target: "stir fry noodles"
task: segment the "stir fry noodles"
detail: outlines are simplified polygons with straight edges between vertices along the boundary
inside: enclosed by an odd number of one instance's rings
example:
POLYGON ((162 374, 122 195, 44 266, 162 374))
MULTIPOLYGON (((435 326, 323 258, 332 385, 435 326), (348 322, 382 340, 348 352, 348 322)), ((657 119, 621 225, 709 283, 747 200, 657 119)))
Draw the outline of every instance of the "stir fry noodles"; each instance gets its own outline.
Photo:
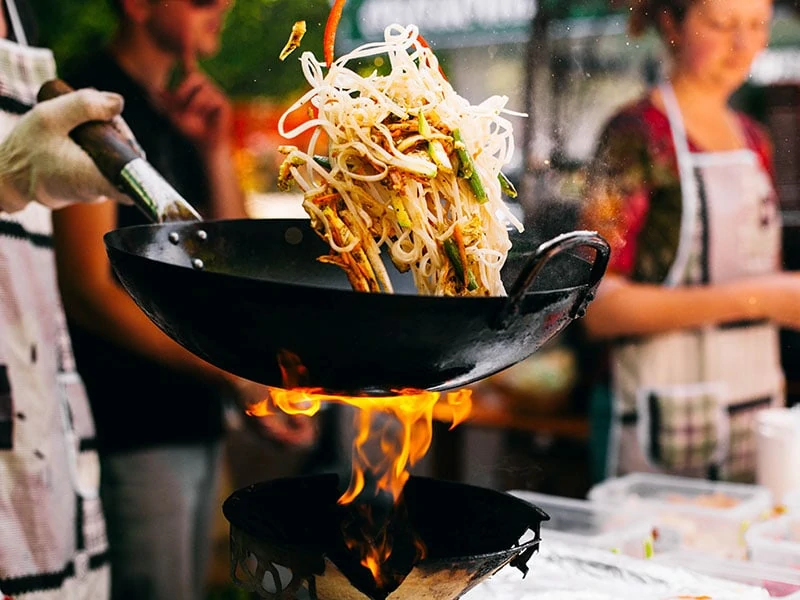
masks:
POLYGON ((522 226, 502 200, 502 193, 516 194, 500 169, 511 160, 514 148, 511 124, 504 118, 506 97, 494 96, 475 106, 457 94, 442 74, 437 59, 413 26, 392 25, 385 29, 384 42, 368 43, 335 60, 325 74, 323 65, 308 51, 301 56, 302 70, 312 89, 291 106, 279 121, 279 131, 287 140, 313 130, 307 150, 285 145, 279 184, 287 190, 294 180, 304 192, 303 205, 316 232, 330 245, 331 253, 318 259, 343 268, 354 290, 392 293, 392 285, 379 253, 385 249, 398 270, 412 272, 418 293, 438 295, 506 295, 499 273, 511 246, 506 224, 511 223, 521 232, 522 226), (388 75, 372 73, 364 77, 347 67, 356 61, 379 55, 388 61, 388 75), (311 105, 312 118, 287 132, 285 119, 295 111, 308 109, 311 105))

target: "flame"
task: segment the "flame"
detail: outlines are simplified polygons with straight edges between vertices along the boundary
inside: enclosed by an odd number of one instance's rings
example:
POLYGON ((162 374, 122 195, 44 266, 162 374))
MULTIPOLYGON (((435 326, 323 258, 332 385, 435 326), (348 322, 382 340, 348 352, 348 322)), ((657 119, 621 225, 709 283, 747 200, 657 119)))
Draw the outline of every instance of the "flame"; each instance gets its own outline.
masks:
MULTIPOLYGON (((254 416, 263 416, 274 413, 273 406, 288 414, 314 416, 325 402, 334 402, 349 405, 358 409, 356 416, 356 433, 353 452, 353 470, 349 487, 339 500, 340 504, 349 504, 364 490, 365 473, 377 477, 377 490, 389 493, 393 501, 397 500, 409 476, 408 467, 416 464, 427 452, 431 446, 434 408, 441 399, 442 393, 409 389, 394 390, 393 395, 355 397, 327 394, 320 388, 285 389, 269 387, 270 396, 248 408, 247 413, 254 416), (377 439, 379 452, 370 444, 377 439)), ((449 411, 452 416, 452 428, 467 418, 471 408, 471 390, 463 389, 445 394, 446 409, 437 410, 437 415, 449 411)))
MULTIPOLYGON (((291 415, 315 415, 326 401, 356 407, 352 468, 349 485, 338 501, 341 506, 353 503, 362 493, 372 498, 387 494, 395 507, 410 475, 409 469, 425 456, 432 442, 432 424, 434 418, 452 420, 451 429, 468 417, 472 405, 471 390, 464 389, 444 394, 437 392, 412 389, 399 389, 382 396, 349 396, 330 394, 319 388, 296 387, 307 378, 306 370, 295 355, 284 351, 279 357, 285 388, 269 387, 269 397, 249 407, 248 414, 262 416, 275 413, 275 408, 291 415)), ((382 569, 391 556, 393 540, 385 524, 375 523, 374 507, 367 503, 356 507, 370 527, 370 531, 358 537, 351 532, 346 533, 347 547, 361 555, 361 564, 370 570, 376 583, 380 586, 386 576, 382 569)), ((418 559, 425 558, 425 545, 417 538, 414 542, 418 559)))

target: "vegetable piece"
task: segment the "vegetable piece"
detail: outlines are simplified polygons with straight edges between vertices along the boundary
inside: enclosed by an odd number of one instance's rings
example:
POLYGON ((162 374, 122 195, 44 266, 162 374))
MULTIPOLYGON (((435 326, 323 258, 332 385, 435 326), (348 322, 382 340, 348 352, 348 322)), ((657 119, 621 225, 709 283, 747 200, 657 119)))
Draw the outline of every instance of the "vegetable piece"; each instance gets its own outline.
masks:
POLYGON ((459 175, 464 178, 468 179, 478 203, 485 203, 488 199, 485 189, 475 168, 474 163, 467 149, 462 137, 459 129, 453 129, 453 137, 455 141, 455 146, 460 164, 459 175))
POLYGON ((292 53, 295 49, 299 47, 302 39, 306 32, 306 22, 305 20, 294 22, 289 39, 279 55, 279 60, 282 61, 292 53))
POLYGON ((452 172, 453 168, 452 164, 441 142, 436 139, 431 139, 434 133, 421 110, 418 115, 418 128, 420 133, 428 142, 428 154, 437 166, 446 172, 452 172))
POLYGON ((511 198, 516 198, 518 194, 514 186, 504 173, 500 172, 498 174, 498 178, 501 187, 501 191, 511 198))
POLYGON ((334 50, 336 33, 346 0, 335 0, 332 7, 327 20, 324 32, 323 43, 324 58, 327 67, 330 67, 334 59, 334 50))
POLYGON ((654 554, 654 540, 652 535, 648 535, 644 542, 644 557, 647 559, 651 559, 654 554))
POLYGON ((478 288, 477 282, 468 268, 465 275, 464 263, 462 263, 457 243, 452 237, 447 239, 443 242, 443 246, 448 257, 453 267, 457 277, 465 284, 466 289, 473 291, 478 288))
POLYGON ((453 166, 442 144, 439 140, 430 140, 428 146, 428 151, 435 164, 445 172, 449 173, 453 172, 453 166))
POLYGON ((392 193, 391 199, 391 203, 396 213, 398 224, 403 227, 412 227, 412 222, 403 204, 402 198, 392 193))
POLYGON ((478 289, 478 284, 471 270, 467 269, 467 284, 466 286, 467 290, 472 291, 478 289))
MULTIPOLYGON (((433 50, 427 41, 422 35, 418 33, 417 35, 417 39, 421 46, 426 49, 433 50)), ((444 71, 439 63, 438 68, 439 72, 442 76, 443 79, 447 80, 444 71)))
MULTIPOLYGON (((338 257, 346 266, 336 262, 345 269, 349 280, 356 291, 370 291, 374 292, 381 291, 374 271, 361 245, 357 244, 350 252, 339 253, 338 257)), ((348 246, 357 237, 332 207, 328 204, 322 208, 322 212, 331 224, 330 234, 338 246, 348 246)))
POLYGON ((396 159, 389 163, 397 168, 411 173, 417 175, 431 179, 435 178, 438 172, 437 165, 431 161, 427 159, 426 155, 421 150, 418 154, 416 152, 405 155, 405 160, 396 159))
MULTIPOLYGON (((278 188, 283 191, 289 191, 292 186, 293 176, 290 168, 305 165, 305 159, 299 156, 291 156, 284 160, 280 165, 278 178, 276 184, 278 188)), ((289 147, 284 147, 290 152, 289 147)))
POLYGON ((308 197, 307 200, 317 206, 321 206, 326 205, 331 202, 340 198, 340 196, 337 192, 331 193, 308 197))
POLYGON ((458 278, 463 281, 464 279, 464 274, 463 265, 460 258, 456 242, 451 237, 443 241, 443 246, 448 257, 455 271, 458 278))
POLYGON ((329 171, 332 169, 330 158, 328 156, 320 155, 315 154, 313 157, 314 161, 320 166, 329 171))
MULTIPOLYGON (((453 238, 457 245, 459 256, 461 263, 465 268, 465 270, 468 270, 467 265, 468 265, 467 261, 466 252, 463 236, 460 227, 456 224, 454 228, 453 238)), ((464 273, 463 281, 466 286, 467 280, 466 273, 464 273)))
POLYGON ((464 178, 470 178, 473 173, 473 162, 467 150, 459 129, 454 129, 452 133, 455 144, 454 145, 459 161, 459 175, 464 178))

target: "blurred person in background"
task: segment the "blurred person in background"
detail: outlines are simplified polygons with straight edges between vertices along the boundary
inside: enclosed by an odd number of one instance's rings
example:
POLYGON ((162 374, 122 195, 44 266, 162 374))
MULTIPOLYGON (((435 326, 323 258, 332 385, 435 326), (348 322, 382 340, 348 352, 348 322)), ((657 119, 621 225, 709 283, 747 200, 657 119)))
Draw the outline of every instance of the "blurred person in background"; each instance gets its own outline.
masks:
POLYGON ((781 272, 781 216, 775 190, 771 143, 760 125, 728 106, 730 97, 747 78, 753 61, 767 45, 773 8, 771 0, 639 0, 631 5, 630 28, 635 35, 655 27, 672 61, 666 81, 615 115, 605 127, 593 162, 582 226, 599 231, 613 246, 608 272, 583 322, 591 338, 611 341, 612 424, 607 457, 607 475, 646 471, 752 482, 755 468, 755 416, 759 410, 784 403, 784 379, 780 364, 778 327, 800 329, 800 275, 781 272))
MULTIPOLYGON (((146 223, 144 216, 135 208, 106 203, 70 207, 53 215, 58 274, 79 371, 84 379, 97 426, 97 437, 102 466, 101 493, 107 521, 112 570, 112 597, 116 600, 195 600, 204 597, 213 523, 218 506, 223 434, 223 409, 226 396, 235 392, 266 395, 266 388, 240 382, 232 391, 229 378, 175 343, 151 323, 115 279, 103 245, 103 234, 115 228, 146 223)), ((66 79, 74 86, 113 90, 125 97, 124 117, 151 163, 207 220, 246 217, 232 159, 232 109, 227 99, 198 67, 196 60, 216 53, 228 1, 202 0, 114 0, 120 22, 108 46, 92 55, 66 79)), ((254 421, 262 435, 290 447, 304 447, 313 443, 315 432, 311 419, 278 415, 254 421)))
POLYGON ((35 105, 40 85, 56 76, 56 64, 49 49, 35 47, 35 26, 24 0, 0 0, 0 223, 0 597, 43 600, 106 600, 109 596, 109 565, 104 521, 98 493, 99 482, 98 459, 94 444, 94 427, 84 388, 76 371, 56 281, 50 210, 72 202, 95 201, 103 197, 125 199, 99 173, 89 158, 67 135, 78 124, 92 120, 108 121, 118 116, 124 103, 120 96, 87 89, 35 105))

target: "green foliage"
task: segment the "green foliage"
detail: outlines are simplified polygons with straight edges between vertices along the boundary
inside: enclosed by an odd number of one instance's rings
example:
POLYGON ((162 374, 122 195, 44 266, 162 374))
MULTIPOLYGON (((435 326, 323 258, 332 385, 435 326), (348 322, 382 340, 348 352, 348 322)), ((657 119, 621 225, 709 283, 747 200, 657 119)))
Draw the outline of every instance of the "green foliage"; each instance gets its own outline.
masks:
MULTIPOLYGON (((317 57, 322 58, 322 37, 330 5, 327 0, 238 0, 229 13, 223 34, 221 52, 203 64, 209 73, 232 98, 243 99, 258 97, 284 100, 305 88, 306 84, 297 60, 303 51, 312 51, 317 57), (293 23, 299 20, 306 20, 307 32, 300 47, 283 62, 278 60, 278 56, 289 37, 293 23)), ((71 62, 82 59, 88 52, 101 46, 112 33, 116 22, 108 0, 30 0, 39 23, 40 43, 53 49, 62 72, 68 69, 71 62)))
POLYGON ((82 54, 89 48, 99 48, 107 39, 114 27, 115 17, 108 0, 29 0, 37 20, 40 36, 39 45, 52 48, 62 73, 65 66, 82 54))
POLYGON ((542 0, 539 4, 540 8, 548 17, 558 19, 606 16, 618 11, 625 2, 609 0, 584 0, 580 2, 576 2, 563 0, 542 0))
POLYGON ((232 97, 244 98, 258 96, 283 99, 294 94, 307 85, 301 71, 298 60, 302 52, 311 50, 321 61, 323 32, 329 9, 328 0, 239 0, 229 14, 226 28, 223 34, 222 49, 218 55, 205 64, 209 72, 232 97), (306 20, 307 31, 299 48, 282 62, 277 58, 289 37, 293 23, 300 20, 306 20))

